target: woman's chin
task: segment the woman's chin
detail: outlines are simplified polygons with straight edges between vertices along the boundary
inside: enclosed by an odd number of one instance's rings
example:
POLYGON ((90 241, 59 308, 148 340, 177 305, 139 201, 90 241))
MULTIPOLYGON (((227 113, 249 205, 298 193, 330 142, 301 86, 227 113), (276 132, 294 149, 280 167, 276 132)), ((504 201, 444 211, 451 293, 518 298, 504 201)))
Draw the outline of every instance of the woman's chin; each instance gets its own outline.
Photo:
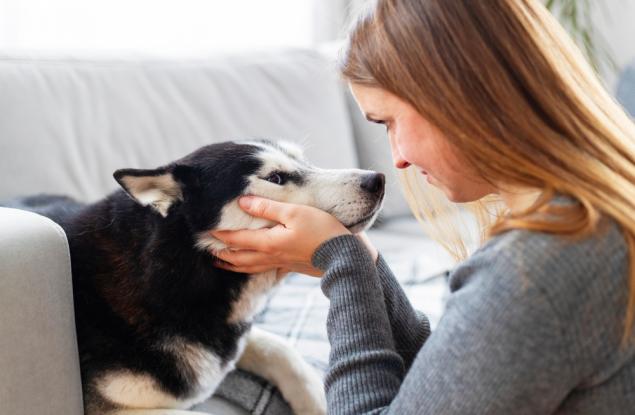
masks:
POLYGON ((448 200, 454 203, 466 203, 478 201, 489 193, 480 193, 468 192, 454 191, 451 189, 444 188, 440 188, 444 193, 448 200))

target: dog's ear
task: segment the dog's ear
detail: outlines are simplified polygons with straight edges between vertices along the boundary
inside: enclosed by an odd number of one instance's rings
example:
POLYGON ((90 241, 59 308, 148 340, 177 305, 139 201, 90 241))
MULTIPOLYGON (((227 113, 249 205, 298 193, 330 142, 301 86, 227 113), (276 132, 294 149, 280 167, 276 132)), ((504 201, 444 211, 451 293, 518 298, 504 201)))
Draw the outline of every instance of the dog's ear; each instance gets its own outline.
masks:
POLYGON ((170 206, 175 202, 183 199, 182 187, 180 182, 173 174, 174 168, 159 168, 154 170, 138 169, 122 169, 115 171, 113 175, 115 179, 130 196, 143 206, 149 205, 164 217, 166 217, 170 206))

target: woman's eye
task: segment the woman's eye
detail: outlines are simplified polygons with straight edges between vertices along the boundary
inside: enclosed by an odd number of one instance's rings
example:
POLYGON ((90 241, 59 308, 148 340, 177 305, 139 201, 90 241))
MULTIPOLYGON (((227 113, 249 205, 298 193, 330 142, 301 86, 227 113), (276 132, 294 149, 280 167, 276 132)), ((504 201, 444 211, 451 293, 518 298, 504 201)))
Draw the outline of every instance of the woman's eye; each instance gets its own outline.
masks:
POLYGON ((371 121, 377 124, 383 125, 386 129, 387 131, 389 128, 388 123, 386 121, 382 120, 373 120, 371 121))
POLYGON ((281 173, 277 172, 273 172, 265 178, 265 180, 278 185, 282 185, 285 183, 286 179, 285 175, 281 173))

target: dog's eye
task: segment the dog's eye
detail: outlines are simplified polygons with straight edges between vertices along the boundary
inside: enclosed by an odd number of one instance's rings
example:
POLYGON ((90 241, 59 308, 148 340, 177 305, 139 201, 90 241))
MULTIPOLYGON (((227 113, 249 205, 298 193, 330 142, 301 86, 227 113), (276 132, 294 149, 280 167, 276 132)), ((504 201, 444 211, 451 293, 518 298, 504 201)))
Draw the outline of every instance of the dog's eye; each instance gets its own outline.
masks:
POLYGON ((284 173, 282 172, 273 172, 264 179, 272 183, 279 185, 284 185, 289 177, 284 173))

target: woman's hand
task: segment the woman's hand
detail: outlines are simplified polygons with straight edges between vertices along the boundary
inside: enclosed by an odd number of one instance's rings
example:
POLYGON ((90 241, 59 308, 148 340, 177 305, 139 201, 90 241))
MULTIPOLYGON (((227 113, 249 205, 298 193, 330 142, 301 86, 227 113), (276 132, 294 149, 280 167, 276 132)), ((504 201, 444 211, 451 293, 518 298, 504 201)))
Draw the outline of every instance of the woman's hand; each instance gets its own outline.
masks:
POLYGON ((250 215, 278 222, 275 227, 255 230, 221 231, 213 231, 212 235, 226 244, 229 248, 212 253, 224 262, 218 262, 217 267, 237 272, 256 273, 277 269, 281 273, 293 271, 315 276, 321 276, 322 272, 311 264, 312 255, 321 244, 332 238, 350 233, 335 217, 319 209, 303 205, 289 204, 252 196, 239 199, 239 206, 250 215))

